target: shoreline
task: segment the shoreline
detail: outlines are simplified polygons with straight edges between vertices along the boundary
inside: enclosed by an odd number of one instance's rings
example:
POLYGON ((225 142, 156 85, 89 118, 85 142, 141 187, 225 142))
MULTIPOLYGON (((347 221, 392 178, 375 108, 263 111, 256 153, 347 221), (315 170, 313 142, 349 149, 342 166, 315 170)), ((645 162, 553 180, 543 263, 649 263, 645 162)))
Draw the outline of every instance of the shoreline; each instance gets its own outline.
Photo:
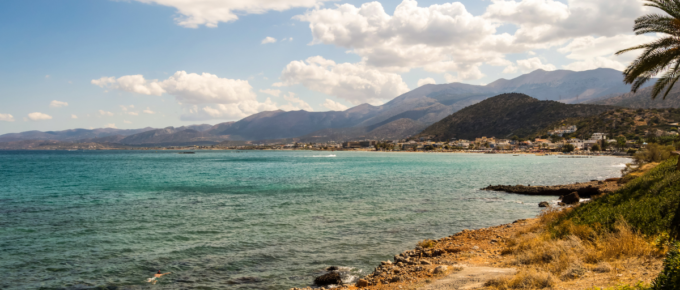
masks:
MULTIPOLYGON (((414 248, 395 255, 392 261, 388 260, 380 262, 371 273, 359 278, 351 284, 329 285, 320 285, 298 288, 291 288, 291 290, 334 289, 356 290, 413 289, 435 290, 440 289, 477 289, 488 288, 487 282, 497 279, 517 275, 522 267, 516 264, 511 255, 506 255, 507 247, 522 235, 530 234, 541 226, 541 215, 536 217, 516 220, 510 223, 471 230, 465 229, 451 235, 434 240, 423 240, 414 248)), ((663 259, 642 261, 629 259, 625 261, 611 261, 611 270, 604 271, 592 270, 571 280, 559 281, 559 289, 583 289, 595 287, 609 287, 624 284, 634 284, 639 282, 650 283, 663 267, 663 259), (640 268, 645 269, 643 273, 634 272, 640 268)), ((522 186, 524 190, 531 188, 536 189, 547 188, 556 192, 538 195, 555 196, 564 188, 572 189, 576 186, 582 188, 597 188, 599 192, 592 194, 593 196, 611 193, 622 186, 618 183, 621 178, 611 178, 605 180, 554 186, 522 186)), ((511 194, 524 194, 515 192, 507 192, 511 194)), ((513 186, 496 186, 500 187, 515 187, 513 186)))

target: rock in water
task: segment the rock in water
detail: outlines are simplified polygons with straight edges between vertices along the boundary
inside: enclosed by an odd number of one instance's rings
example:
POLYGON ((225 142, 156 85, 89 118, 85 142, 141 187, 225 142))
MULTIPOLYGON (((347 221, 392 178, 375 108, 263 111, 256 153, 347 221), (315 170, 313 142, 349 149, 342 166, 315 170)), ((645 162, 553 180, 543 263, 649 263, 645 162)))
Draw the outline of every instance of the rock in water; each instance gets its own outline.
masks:
POLYGON ((551 205, 547 202, 545 201, 541 202, 537 205, 542 208, 544 207, 548 207, 551 205))
POLYGON ((339 267, 337 266, 331 266, 327 268, 326 267, 326 271, 335 271, 339 270, 339 267))
POLYGON ((333 284, 337 285, 341 285, 342 283, 341 275, 338 272, 335 271, 331 272, 315 278, 314 283, 319 286, 324 286, 333 284))
POLYGON ((573 192, 569 194, 563 197, 564 198, 560 201, 566 204, 578 204, 580 200, 580 198, 577 192, 573 192))

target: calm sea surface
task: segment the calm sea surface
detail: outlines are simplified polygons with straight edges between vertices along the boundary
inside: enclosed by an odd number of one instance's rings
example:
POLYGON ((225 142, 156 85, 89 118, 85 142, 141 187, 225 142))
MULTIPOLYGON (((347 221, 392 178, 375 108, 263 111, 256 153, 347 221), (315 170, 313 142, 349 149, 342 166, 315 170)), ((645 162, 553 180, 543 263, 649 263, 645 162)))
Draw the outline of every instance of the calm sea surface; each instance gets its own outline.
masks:
POLYGON ((166 151, 154 152, 119 151, 115 152, 0 152, 0 289, 84 289, 99 286, 116 286, 120 289, 164 289, 187 288, 212 289, 284 289, 309 285, 322 269, 331 265, 349 267, 354 275, 360 276, 370 272, 379 262, 414 246, 419 240, 447 236, 466 228, 480 228, 535 216, 539 211, 538 202, 555 198, 513 195, 477 190, 490 184, 517 184, 552 185, 618 176, 627 159, 608 157, 581 159, 562 159, 554 157, 471 154, 451 154, 336 152, 330 157, 328 152, 296 151, 215 151, 184 155, 166 151), (156 286, 145 282, 157 269, 174 274, 161 278, 156 286))

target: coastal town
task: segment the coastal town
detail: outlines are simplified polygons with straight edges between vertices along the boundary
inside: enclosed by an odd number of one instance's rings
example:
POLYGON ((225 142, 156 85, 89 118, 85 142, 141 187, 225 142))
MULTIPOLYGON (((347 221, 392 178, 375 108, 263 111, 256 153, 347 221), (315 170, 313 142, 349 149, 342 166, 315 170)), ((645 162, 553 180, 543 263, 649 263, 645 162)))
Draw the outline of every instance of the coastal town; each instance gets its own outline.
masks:
POLYGON ((585 139, 567 136, 577 131, 577 127, 573 125, 558 127, 548 132, 547 136, 530 140, 514 137, 510 139, 482 136, 473 140, 461 139, 454 139, 447 141, 433 141, 434 136, 393 140, 371 140, 315 143, 293 142, 284 144, 278 143, 258 143, 229 146, 225 145, 195 146, 174 146, 157 148, 163 150, 317 150, 340 151, 372 151, 395 152, 450 152, 505 153, 549 153, 553 152, 575 154, 607 154, 618 155, 629 154, 645 147, 649 138, 660 139, 675 139, 679 136, 677 131, 665 131, 657 130, 644 133, 646 137, 635 137, 628 139, 624 136, 611 137, 609 133, 593 133, 589 138, 585 139))

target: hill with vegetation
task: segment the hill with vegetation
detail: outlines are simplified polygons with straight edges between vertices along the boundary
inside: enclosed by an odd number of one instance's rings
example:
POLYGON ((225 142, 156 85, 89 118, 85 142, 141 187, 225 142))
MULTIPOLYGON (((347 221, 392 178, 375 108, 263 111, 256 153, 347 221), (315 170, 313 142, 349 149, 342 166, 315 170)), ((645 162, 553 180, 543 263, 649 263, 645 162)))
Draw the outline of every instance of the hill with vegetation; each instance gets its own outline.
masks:
POLYGON ((484 136, 502 138, 510 138, 511 136, 528 137, 556 122, 561 120, 594 116, 616 108, 611 106, 576 104, 566 104, 554 101, 541 101, 524 94, 516 93, 498 95, 463 109, 430 126, 414 137, 427 137, 436 140, 449 140, 453 138, 462 139, 472 139, 484 136))
POLYGON ((663 132, 673 131, 677 131, 677 126, 671 124, 680 122, 680 109, 634 109, 618 108, 595 116, 576 118, 570 118, 559 121, 537 132, 532 137, 546 136, 550 130, 565 125, 576 125, 578 130, 574 133, 563 136, 566 137, 574 137, 583 139, 587 139, 594 133, 606 133, 610 136, 616 137, 623 136, 629 140, 640 138, 653 138, 659 130, 663 132))

